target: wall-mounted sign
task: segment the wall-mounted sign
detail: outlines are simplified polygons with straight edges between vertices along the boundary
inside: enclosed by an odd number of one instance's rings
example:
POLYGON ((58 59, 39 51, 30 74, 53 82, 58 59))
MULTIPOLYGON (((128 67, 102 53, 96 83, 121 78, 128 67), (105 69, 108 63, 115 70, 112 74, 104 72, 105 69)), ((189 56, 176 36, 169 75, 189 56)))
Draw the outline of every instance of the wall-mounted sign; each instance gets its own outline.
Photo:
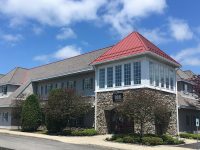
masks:
POLYGON ((113 102, 122 102, 123 100, 123 93, 119 92, 115 92, 114 94, 113 92, 113 102))
POLYGON ((200 119, 196 118, 196 127, 199 127, 199 120, 200 119))

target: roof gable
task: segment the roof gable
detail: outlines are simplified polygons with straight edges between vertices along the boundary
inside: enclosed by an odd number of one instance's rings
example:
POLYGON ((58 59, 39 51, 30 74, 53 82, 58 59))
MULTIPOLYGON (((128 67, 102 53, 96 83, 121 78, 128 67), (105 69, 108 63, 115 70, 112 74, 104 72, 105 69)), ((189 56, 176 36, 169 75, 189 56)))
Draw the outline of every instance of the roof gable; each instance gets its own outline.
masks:
POLYGON ((17 68, 14 69, 5 75, 1 78, 0 79, 0 85, 7 84, 19 85, 23 84, 23 83, 25 79, 26 74, 28 70, 26 69, 17 67, 17 68))
POLYGON ((176 61, 164 52, 161 50, 151 42, 137 32, 133 32, 130 34, 115 45, 112 48, 107 51, 102 55, 92 62, 92 64, 96 64, 114 60, 117 60, 123 58, 140 54, 147 52, 149 52, 157 55, 179 65, 176 61))

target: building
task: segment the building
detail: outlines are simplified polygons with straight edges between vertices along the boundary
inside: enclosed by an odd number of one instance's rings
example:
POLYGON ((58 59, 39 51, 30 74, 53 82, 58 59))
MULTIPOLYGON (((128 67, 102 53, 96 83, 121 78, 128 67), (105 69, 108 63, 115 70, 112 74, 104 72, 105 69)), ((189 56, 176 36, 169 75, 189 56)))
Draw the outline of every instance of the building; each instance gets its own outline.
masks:
MULTIPOLYGON (((12 116, 13 101, 23 99, 28 95, 33 93, 38 95, 43 101, 46 101, 50 90, 57 88, 72 88, 76 90, 76 92, 88 99, 88 101, 93 102, 94 111, 87 115, 82 121, 85 126, 90 127, 94 126, 101 134, 114 132, 115 128, 112 127, 120 118, 111 112, 115 107, 125 99, 127 94, 130 93, 139 92, 144 89, 157 92, 161 99, 169 103, 172 113, 168 131, 173 134, 176 134, 179 128, 184 123, 184 119, 178 119, 178 117, 184 118, 181 114, 187 114, 189 110, 195 113, 198 111, 193 109, 190 110, 182 104, 182 96, 180 102, 178 98, 182 90, 179 90, 177 95, 177 79, 178 81, 178 86, 182 86, 182 82, 186 82, 185 78, 183 80, 181 75, 176 78, 176 70, 180 68, 180 64, 177 62, 140 34, 136 32, 134 32, 113 46, 101 49, 63 60, 30 69, 20 68, 16 68, 0 78, 0 128, 16 128, 16 123, 12 116)), ((125 127, 127 126, 127 122, 122 120, 121 124, 125 127)), ((188 98, 188 100, 192 102, 196 100, 188 98)), ((185 72, 183 73, 189 76, 189 72, 185 72)), ((180 74, 180 69, 177 74, 180 74)))

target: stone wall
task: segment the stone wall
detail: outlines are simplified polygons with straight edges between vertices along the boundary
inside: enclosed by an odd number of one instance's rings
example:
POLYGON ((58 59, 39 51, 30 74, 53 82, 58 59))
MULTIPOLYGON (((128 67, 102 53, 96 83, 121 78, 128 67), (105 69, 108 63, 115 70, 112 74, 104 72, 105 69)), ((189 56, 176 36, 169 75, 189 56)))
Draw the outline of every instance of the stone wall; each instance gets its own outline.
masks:
MULTIPOLYGON (((96 121, 96 128, 99 133, 104 134, 108 133, 108 129, 109 121, 107 117, 106 116, 106 110, 111 110, 120 104, 122 102, 113 102, 113 91, 109 91, 111 92, 101 92, 97 93, 97 100, 96 121)), ((129 90, 124 90, 119 92, 123 93, 123 100, 125 101, 130 92, 133 94, 136 92, 141 92, 141 90, 149 90, 153 92, 153 91, 157 93, 159 98, 164 101, 166 101, 169 105, 170 110, 172 114, 171 113, 170 123, 168 127, 168 131, 167 132, 174 135, 177 133, 177 118, 176 99, 176 95, 174 94, 161 91, 158 91, 150 89, 133 89, 129 90)), ((152 131, 153 129, 155 133, 155 127, 152 126, 152 131)))

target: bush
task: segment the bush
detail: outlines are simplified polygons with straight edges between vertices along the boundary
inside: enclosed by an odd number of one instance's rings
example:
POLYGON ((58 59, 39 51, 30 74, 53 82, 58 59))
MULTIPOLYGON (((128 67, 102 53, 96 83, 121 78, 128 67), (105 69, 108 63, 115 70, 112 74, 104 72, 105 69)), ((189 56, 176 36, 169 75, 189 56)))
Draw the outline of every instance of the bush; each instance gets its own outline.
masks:
POLYGON ((146 145, 153 145, 151 146, 158 145, 162 145, 163 143, 163 139, 158 137, 143 137, 142 139, 142 143, 146 145))
POLYGON ((182 144, 185 142, 181 140, 178 140, 178 139, 171 137, 173 136, 168 135, 164 135, 160 137, 163 139, 164 143, 164 144, 173 145, 182 144))
POLYGON ((27 131, 29 132, 36 131, 41 124, 42 119, 40 106, 39 103, 38 99, 35 95, 32 95, 28 96, 24 103, 23 108, 22 106, 21 123, 22 131, 27 131))
POLYGON ((116 142, 123 143, 124 142, 123 138, 118 138, 114 141, 116 142))
POLYGON ((98 134, 96 130, 92 129, 85 129, 83 130, 75 130, 71 132, 71 135, 74 136, 93 136, 98 134))
POLYGON ((181 133, 180 136, 181 138, 194 139, 198 139, 196 138, 200 139, 200 134, 196 134, 188 133, 181 133))
POLYGON ((124 138, 123 136, 123 142, 126 143, 134 143, 134 137, 129 136, 125 136, 124 138))

